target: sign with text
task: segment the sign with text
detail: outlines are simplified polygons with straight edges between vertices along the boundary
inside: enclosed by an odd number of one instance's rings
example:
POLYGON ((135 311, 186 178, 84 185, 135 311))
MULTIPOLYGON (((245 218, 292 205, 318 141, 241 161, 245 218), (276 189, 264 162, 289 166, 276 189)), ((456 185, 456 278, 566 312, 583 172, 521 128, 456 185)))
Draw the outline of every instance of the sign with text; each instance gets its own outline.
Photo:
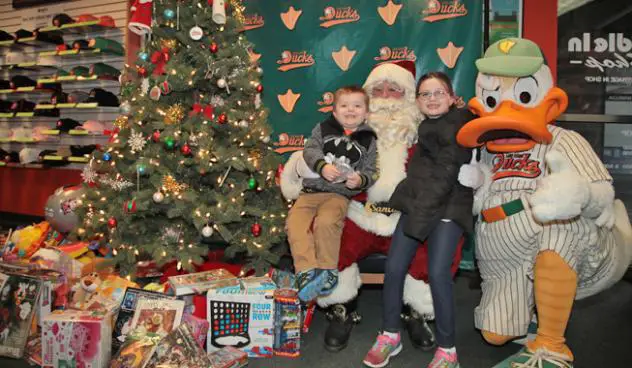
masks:
POLYGON ((600 114, 621 116, 632 115, 632 25, 628 22, 618 20, 618 8, 599 8, 599 13, 589 4, 559 18, 558 59, 558 85, 569 94, 569 104, 568 113, 600 114), (594 24, 604 24, 595 30, 594 24), (583 16, 584 12, 592 16, 583 16))

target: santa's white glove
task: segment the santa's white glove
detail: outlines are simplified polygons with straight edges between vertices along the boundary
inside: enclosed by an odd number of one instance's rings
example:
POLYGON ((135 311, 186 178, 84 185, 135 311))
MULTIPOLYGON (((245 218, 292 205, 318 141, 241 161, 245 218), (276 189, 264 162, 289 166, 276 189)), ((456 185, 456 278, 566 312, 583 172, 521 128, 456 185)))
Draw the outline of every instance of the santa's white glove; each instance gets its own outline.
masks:
POLYGON ((460 168, 458 176, 458 181, 461 185, 477 190, 484 182, 484 174, 479 165, 476 157, 477 155, 477 149, 472 149, 472 155, 471 160, 469 164, 463 164, 460 168))
POLYGON ((535 219, 541 222, 548 222, 556 220, 565 220, 573 218, 581 214, 583 209, 590 199, 590 184, 587 179, 579 175, 575 170, 572 165, 562 153, 554 149, 546 155, 545 159, 549 169, 550 174, 539 181, 536 191, 529 199, 535 219))

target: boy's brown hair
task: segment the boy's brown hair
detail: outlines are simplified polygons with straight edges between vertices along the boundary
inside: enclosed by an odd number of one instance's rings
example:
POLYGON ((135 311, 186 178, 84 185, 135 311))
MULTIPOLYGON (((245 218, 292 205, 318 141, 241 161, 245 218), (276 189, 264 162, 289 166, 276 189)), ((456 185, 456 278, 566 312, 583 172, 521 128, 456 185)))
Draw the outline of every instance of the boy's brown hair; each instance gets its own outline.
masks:
POLYGON ((339 88, 335 91, 333 104, 335 106, 341 95, 350 94, 356 93, 361 94, 364 96, 364 100, 368 110, 369 104, 369 96, 367 92, 361 87, 357 85, 347 85, 349 86, 344 86, 339 88))

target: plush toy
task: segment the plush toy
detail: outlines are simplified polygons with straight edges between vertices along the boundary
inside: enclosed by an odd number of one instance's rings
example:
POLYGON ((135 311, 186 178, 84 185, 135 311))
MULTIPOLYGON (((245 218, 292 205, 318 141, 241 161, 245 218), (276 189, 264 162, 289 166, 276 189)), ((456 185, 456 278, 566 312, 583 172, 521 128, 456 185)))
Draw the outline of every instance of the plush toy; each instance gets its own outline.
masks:
POLYGON ((479 72, 476 82, 476 95, 469 103, 470 110, 479 116, 462 127, 457 136, 458 143, 467 147, 481 147, 481 162, 463 166, 458 178, 463 185, 476 188, 473 213, 479 217, 476 229, 476 253, 482 279, 482 299, 475 311, 475 323, 488 343, 500 345, 526 333, 534 311, 538 317, 538 327, 535 339, 527 343, 524 349, 496 367, 510 367, 569 368, 573 363, 573 354, 565 342, 565 333, 574 300, 593 295, 611 286, 622 277, 629 265, 632 253, 632 228, 623 202, 615 200, 611 176, 590 145, 580 134, 554 125, 555 119, 566 110, 568 102, 566 92, 554 86, 553 77, 540 48, 527 39, 511 38, 495 42, 476 63, 479 72))
POLYGON ((96 293, 97 289, 102 282, 101 278, 97 272, 91 272, 81 278, 79 282, 73 286, 72 291, 73 291, 72 304, 73 308, 82 309, 86 306, 96 293))

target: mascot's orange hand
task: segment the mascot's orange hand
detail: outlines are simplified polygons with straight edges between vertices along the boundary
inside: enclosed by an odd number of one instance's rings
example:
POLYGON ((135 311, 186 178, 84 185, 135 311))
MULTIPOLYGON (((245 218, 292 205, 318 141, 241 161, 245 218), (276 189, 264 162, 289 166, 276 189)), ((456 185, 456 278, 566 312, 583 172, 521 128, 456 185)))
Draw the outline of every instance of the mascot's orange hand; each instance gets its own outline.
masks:
POLYGON ((322 176, 327 180, 331 182, 332 181, 336 180, 340 175, 340 173, 335 166, 331 164, 328 164, 323 167, 322 172, 322 176))
POLYGON ((541 222, 548 222, 556 220, 565 220, 573 218, 581 214, 582 210, 590 198, 590 188, 587 179, 579 175, 567 158, 559 151, 553 150, 547 154, 545 158, 551 174, 544 177, 538 184, 536 191, 529 199, 535 219, 541 222))
POLYGON ((353 173, 349 175, 345 183, 345 186, 350 189, 355 189, 359 187, 362 181, 362 180, 360 176, 357 172, 353 172, 353 173))

